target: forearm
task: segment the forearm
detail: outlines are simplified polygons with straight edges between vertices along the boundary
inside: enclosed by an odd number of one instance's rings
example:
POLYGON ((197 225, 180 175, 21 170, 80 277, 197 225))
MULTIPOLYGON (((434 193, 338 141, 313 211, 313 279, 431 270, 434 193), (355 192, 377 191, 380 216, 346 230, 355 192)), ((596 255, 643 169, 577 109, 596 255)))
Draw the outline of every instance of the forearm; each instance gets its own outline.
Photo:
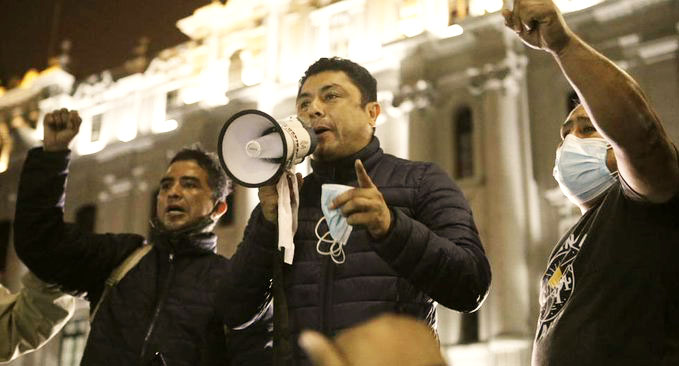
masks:
POLYGON ((245 231, 243 240, 239 245, 231 260, 231 269, 230 274, 220 286, 219 301, 224 313, 224 322, 230 327, 237 327, 250 320, 255 313, 269 302, 271 295, 272 264, 276 253, 275 239, 276 235, 275 226, 264 221, 258 206, 253 212, 245 231))
POLYGON ((376 251, 403 277, 408 279, 415 287, 446 307, 460 311, 472 311, 480 306, 489 288, 491 276, 490 267, 482 246, 470 208, 463 194, 444 171, 434 164, 426 164, 419 178, 414 184, 417 188, 416 194, 413 198, 412 217, 398 210, 390 210, 395 217, 389 233, 383 241, 375 243, 376 251))
POLYGON ((607 138, 615 147, 623 150, 630 155, 639 155, 651 147, 655 146, 660 139, 666 139, 666 135, 656 115, 636 81, 612 62, 574 35, 571 41, 558 53, 553 54, 564 74, 578 94, 582 103, 599 132, 607 138))
POLYGON ((23 168, 19 184, 14 226, 15 238, 14 242, 18 257, 42 277, 52 281, 49 274, 42 270, 42 263, 53 263, 58 260, 59 252, 56 243, 60 242, 60 237, 64 235, 63 208, 65 183, 68 172, 68 153, 51 153, 45 152, 40 149, 34 149, 29 152, 23 168))
POLYGON ((387 238, 375 244, 377 253, 401 276, 408 279, 411 283, 436 301, 449 308, 460 311, 472 311, 478 308, 485 297, 490 284, 490 267, 475 230, 464 225, 447 228, 440 233, 435 232, 420 222, 411 218, 400 212, 395 211, 397 216, 392 229, 387 238))
POLYGON ((553 54, 564 74, 577 92, 592 122, 598 130, 612 145, 617 159, 619 172, 637 192, 651 200, 661 202, 676 194, 679 183, 679 163, 673 147, 658 117, 635 80, 609 60, 597 52, 577 37, 575 35, 563 50, 553 54))
POLYGON ((84 293, 100 288, 112 270, 132 251, 143 243, 143 237, 131 234, 95 234, 84 232, 76 225, 65 223, 63 219, 64 192, 68 170, 68 154, 43 152, 39 148, 30 151, 24 165, 19 185, 14 226, 14 244, 19 258, 37 275, 48 282, 58 284, 64 291, 84 293))

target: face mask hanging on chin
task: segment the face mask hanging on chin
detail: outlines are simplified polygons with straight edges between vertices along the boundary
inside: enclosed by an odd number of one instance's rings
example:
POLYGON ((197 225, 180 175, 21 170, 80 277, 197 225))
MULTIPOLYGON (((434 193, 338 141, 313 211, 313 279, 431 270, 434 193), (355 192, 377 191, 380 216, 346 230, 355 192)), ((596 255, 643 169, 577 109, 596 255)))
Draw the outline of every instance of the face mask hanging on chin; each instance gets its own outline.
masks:
POLYGON ((339 208, 331 210, 328 207, 337 196, 355 187, 336 184, 323 184, 321 195, 321 207, 324 215, 317 223, 315 229, 315 233, 318 239, 316 248, 318 253, 322 255, 329 255, 333 261, 338 264, 344 263, 346 257, 343 249, 347 242, 352 231, 353 227, 347 223, 346 219, 342 214, 339 208), (330 230, 321 236, 318 231, 321 224, 325 220, 330 230), (329 235, 331 239, 327 239, 329 235))
POLYGON ((589 138, 583 139, 570 134, 565 138, 561 147, 557 152, 553 174, 564 194, 575 204, 581 204, 593 200, 604 192, 616 182, 618 173, 609 171, 606 162, 607 150, 611 148, 609 143, 604 138, 589 138))

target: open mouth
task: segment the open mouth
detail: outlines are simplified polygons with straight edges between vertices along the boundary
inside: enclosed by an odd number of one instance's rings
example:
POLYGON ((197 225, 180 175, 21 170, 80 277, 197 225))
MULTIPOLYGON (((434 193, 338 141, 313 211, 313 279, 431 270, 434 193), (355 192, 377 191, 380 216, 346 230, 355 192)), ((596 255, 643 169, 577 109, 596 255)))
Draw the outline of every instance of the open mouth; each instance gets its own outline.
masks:
POLYGON ((330 131, 330 129, 326 127, 320 126, 315 128, 314 127, 314 132, 318 135, 322 134, 322 133, 330 131))
POLYGON ((185 213, 185 211, 181 206, 175 205, 169 205, 166 210, 166 213, 171 214, 181 214, 185 213))

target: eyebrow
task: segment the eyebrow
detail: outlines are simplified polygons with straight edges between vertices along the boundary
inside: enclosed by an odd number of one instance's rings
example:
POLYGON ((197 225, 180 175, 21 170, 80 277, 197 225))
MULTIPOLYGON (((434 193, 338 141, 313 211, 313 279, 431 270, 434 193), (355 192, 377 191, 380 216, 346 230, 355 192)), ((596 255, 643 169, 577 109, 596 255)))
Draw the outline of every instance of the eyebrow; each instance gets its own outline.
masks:
MULTIPOLYGON (((322 93, 326 91, 335 87, 342 89, 342 88, 339 84, 333 83, 332 84, 324 85, 320 90, 321 94, 322 93)), ((304 93, 299 94, 297 98, 298 101, 303 98, 310 97, 311 97, 311 93, 307 92, 302 92, 304 93)))
MULTIPOLYGON (((183 176, 179 178, 180 181, 187 182, 192 182, 200 184, 200 180, 196 177, 190 176, 183 176)), ((170 182, 174 181, 174 178, 165 176, 167 177, 163 177, 160 181, 161 186, 163 183, 170 182)))
POLYGON ((578 116, 578 117, 570 119, 563 123, 560 130, 560 134, 563 139, 567 133, 571 131, 574 123, 574 121, 583 122, 590 124, 592 124, 592 123, 589 117, 585 116, 578 116))

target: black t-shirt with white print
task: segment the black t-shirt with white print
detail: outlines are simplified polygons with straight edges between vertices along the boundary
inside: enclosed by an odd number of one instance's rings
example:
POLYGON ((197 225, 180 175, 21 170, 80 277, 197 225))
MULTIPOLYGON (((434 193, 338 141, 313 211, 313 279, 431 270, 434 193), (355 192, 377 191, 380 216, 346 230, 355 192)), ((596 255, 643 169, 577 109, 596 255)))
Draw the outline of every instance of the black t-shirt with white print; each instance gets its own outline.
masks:
POLYGON ((534 366, 636 365, 679 365, 679 195, 665 204, 652 204, 645 202, 620 179, 607 192, 599 205, 588 210, 577 223, 559 242, 550 256, 549 263, 541 284, 540 297, 540 313, 532 357, 534 366))

